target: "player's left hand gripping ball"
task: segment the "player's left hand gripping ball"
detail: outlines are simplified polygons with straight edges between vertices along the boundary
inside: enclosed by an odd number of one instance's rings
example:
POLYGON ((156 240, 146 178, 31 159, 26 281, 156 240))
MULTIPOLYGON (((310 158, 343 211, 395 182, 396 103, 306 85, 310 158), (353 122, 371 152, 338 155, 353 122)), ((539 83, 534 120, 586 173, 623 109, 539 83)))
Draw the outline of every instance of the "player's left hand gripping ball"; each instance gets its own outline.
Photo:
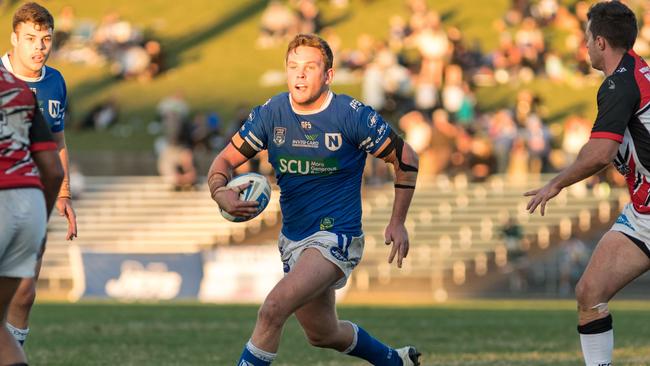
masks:
POLYGON ((267 179, 262 175, 255 173, 246 173, 236 177, 226 185, 229 187, 236 187, 247 183, 251 183, 248 187, 243 189, 239 195, 239 199, 245 201, 257 201, 259 205, 256 213, 250 216, 244 217, 238 217, 231 215, 222 209, 220 211, 223 217, 228 220, 234 222, 242 222, 247 221, 259 215, 267 206, 270 200, 271 194, 271 186, 267 179))

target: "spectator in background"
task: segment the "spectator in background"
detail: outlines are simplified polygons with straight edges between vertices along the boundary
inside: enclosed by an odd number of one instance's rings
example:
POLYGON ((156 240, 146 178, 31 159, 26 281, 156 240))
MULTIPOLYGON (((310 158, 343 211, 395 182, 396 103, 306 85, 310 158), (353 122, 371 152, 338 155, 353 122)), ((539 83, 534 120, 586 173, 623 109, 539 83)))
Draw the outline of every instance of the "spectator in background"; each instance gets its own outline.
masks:
POLYGON ((559 266, 559 293, 564 296, 571 294, 572 290, 577 283, 588 261, 590 253, 585 243, 577 237, 573 236, 568 240, 560 243, 559 257, 558 262, 559 266))
POLYGON ((530 162, 529 167, 529 172, 532 174, 539 174, 548 171, 549 157, 551 150, 551 136, 549 130, 538 116, 533 114, 528 117, 526 121, 526 126, 524 132, 524 136, 528 149, 530 162))
POLYGON ((71 192, 74 197, 80 198, 84 193, 86 188, 86 184, 85 177, 80 168, 78 164, 72 162, 70 166, 71 188, 71 192))
POLYGON ((581 115, 574 115, 567 118, 564 123, 562 143, 561 145, 562 149, 565 154, 565 164, 575 160, 582 146, 588 142, 591 133, 592 123, 581 115))
POLYGON ((367 65, 364 71, 361 88, 362 101, 367 105, 380 112, 385 110, 386 100, 386 95, 383 84, 384 67, 378 60, 374 60, 367 65))
POLYGON ((445 70, 445 76, 444 85, 442 89, 442 104, 444 109, 448 111, 451 117, 452 121, 456 121, 461 108, 466 97, 464 88, 463 87, 463 72, 459 65, 448 65, 445 70))
POLYGON ((146 69, 140 76, 147 80, 151 79, 155 77, 159 74, 164 71, 165 63, 163 51, 160 42, 153 40, 149 40, 144 44, 144 48, 149 57, 149 63, 146 69))
POLYGON ((178 92, 173 95, 166 98, 161 101, 158 106, 158 112, 162 121, 164 136, 159 148, 159 153, 158 168, 161 175, 176 190, 191 189, 196 182, 197 175, 193 159, 192 130, 192 126, 189 120, 189 108, 181 92, 178 92))
POLYGON ((272 0, 268 4, 262 14, 260 26, 260 34, 257 41, 257 45, 262 48, 267 48, 275 46, 286 38, 291 36, 297 32, 299 27, 299 19, 282 1, 276 0, 272 0))
POLYGON ((221 132, 221 124, 219 116, 215 111, 210 113, 198 113, 194 116, 191 134, 192 145, 195 150, 199 149, 207 153, 211 153, 223 147, 223 135, 221 132))
POLYGON ((401 50, 404 46, 404 41, 408 34, 409 30, 406 22, 402 16, 398 15, 392 15, 389 21, 388 42, 390 50, 401 50))
POLYGON ((432 175, 433 161, 433 157, 431 153, 431 143, 433 131, 432 126, 428 123, 423 114, 417 111, 411 111, 400 118, 398 123, 400 130, 405 133, 405 140, 419 156, 420 166, 419 174, 432 175))
POLYGON ((428 5, 426 0, 406 0, 406 2, 407 6, 413 15, 426 15, 429 9, 428 5))
POLYGON ((452 52, 449 41, 445 32, 442 28, 441 21, 438 13, 431 11, 425 15, 419 14, 413 14, 410 24, 413 33, 407 38, 407 43, 412 44, 420 53, 422 60, 422 70, 433 77, 433 83, 437 86, 441 86, 443 77, 443 72, 446 59, 450 56, 452 52))
POLYGON ((377 43, 373 36, 366 33, 362 33, 357 38, 357 44, 356 49, 342 52, 341 66, 342 66, 351 70, 362 70, 374 59, 377 48, 377 43))
POLYGON ((529 117, 534 116, 538 117, 538 108, 540 101, 538 97, 534 95, 531 91, 524 89, 517 93, 517 95, 514 112, 514 117, 516 122, 519 127, 524 128, 529 117))
POLYGON ((457 127, 449 121, 448 112, 441 108, 435 110, 432 114, 432 122, 433 128, 431 142, 431 154, 433 157, 431 167, 426 167, 421 163, 421 169, 430 169, 431 174, 436 174, 446 172, 452 155, 455 149, 455 140, 458 133, 457 127))
POLYGON ((381 46, 377 51, 376 58, 379 66, 383 72, 383 87, 386 97, 386 103, 383 110, 388 113, 395 113, 402 114, 413 109, 411 77, 408 69, 402 65, 398 63, 397 56, 386 47, 381 46))
POLYGON ((509 285, 511 290, 518 292, 525 290, 527 286, 528 269, 529 265, 524 246, 524 237, 523 228, 515 219, 510 217, 500 230, 507 252, 508 265, 505 271, 509 273, 509 285))
POLYGON ((321 15, 318 7, 315 0, 298 0, 297 9, 298 23, 299 21, 298 32, 301 33, 319 33, 322 27, 321 15))
POLYGON ((515 43, 521 52, 522 56, 522 65, 529 68, 537 74, 541 69, 541 63, 542 55, 545 51, 544 36, 534 19, 530 18, 525 18, 520 29, 515 33, 515 43))
POLYGON ((433 78, 425 72, 422 72, 418 75, 414 76, 414 104, 416 109, 422 113, 427 115, 431 113, 438 104, 438 92, 437 88, 433 82, 433 78))
POLYGON ((512 181, 523 182, 527 181, 529 170, 529 154, 525 139, 518 135, 513 142, 512 149, 510 152, 507 174, 512 181))
POLYGON ((548 52, 545 57, 544 67, 545 73, 549 79, 555 82, 562 82, 564 79, 564 69, 562 61, 560 56, 554 52, 548 52))
POLYGON ((138 45, 132 45, 119 51, 117 61, 114 66, 114 72, 122 78, 127 80, 136 79, 136 80, 145 75, 149 67, 150 61, 149 55, 144 48, 138 45))
POLYGON ((461 127, 467 129, 474 125, 476 117, 475 111, 475 107, 476 101, 473 93, 468 83, 463 81, 462 86, 463 96, 460 107, 456 113, 455 122, 461 127))
POLYGON ((123 49, 133 44, 139 44, 143 42, 142 32, 128 21, 122 19, 118 12, 110 12, 105 15, 94 33, 93 38, 94 42, 101 53, 105 55, 110 60, 118 60, 123 49))
POLYGON ((496 112, 492 118, 489 127, 488 134, 493 142, 495 150, 494 150, 496 161, 496 173, 505 173, 508 169, 510 163, 511 153, 513 147, 514 141, 518 134, 517 128, 510 111, 503 109, 496 112))
POLYGON ((642 26, 639 30, 639 35, 637 39, 635 44, 634 49, 637 53, 643 56, 650 56, 650 8, 643 14, 642 22, 642 26))
POLYGON ((98 131, 104 130, 110 127, 118 121, 119 111, 117 102, 115 98, 112 97, 95 105, 82 120, 81 129, 92 129, 98 131))
POLYGON ((468 158, 471 176, 471 180, 476 182, 485 181, 494 171, 495 164, 492 143, 487 137, 483 135, 475 134, 473 130, 469 130, 469 134, 473 134, 471 142, 471 149, 468 158))
POLYGON ((53 39, 53 49, 57 50, 63 46, 70 38, 74 29, 75 24, 75 20, 74 7, 67 5, 62 8, 60 13, 56 20, 57 27, 54 32, 53 39))

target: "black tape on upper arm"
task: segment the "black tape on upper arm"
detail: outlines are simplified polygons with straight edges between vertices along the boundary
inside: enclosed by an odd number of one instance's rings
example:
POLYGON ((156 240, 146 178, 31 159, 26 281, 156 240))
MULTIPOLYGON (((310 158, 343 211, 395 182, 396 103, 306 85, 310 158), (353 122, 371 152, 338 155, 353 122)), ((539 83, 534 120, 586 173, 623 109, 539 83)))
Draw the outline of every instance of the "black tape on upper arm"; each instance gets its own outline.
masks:
POLYGON ((404 142, 402 138, 398 136, 397 135, 397 139, 395 143, 395 148, 400 170, 404 171, 405 172, 411 171, 412 172, 417 172, 418 168, 407 164, 403 162, 402 155, 403 148, 404 146, 404 142))
POLYGON ((254 157, 257 153, 249 143, 244 140, 241 146, 242 147, 237 147, 235 143, 231 139, 230 143, 243 155, 248 159, 250 159, 254 157))

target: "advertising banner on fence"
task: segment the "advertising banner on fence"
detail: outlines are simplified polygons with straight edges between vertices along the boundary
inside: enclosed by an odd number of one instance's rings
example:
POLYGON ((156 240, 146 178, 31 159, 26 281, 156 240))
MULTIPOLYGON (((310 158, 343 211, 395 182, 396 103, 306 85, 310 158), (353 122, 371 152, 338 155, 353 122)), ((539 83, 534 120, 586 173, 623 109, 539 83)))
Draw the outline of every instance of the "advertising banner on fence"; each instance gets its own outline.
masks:
POLYGON ((261 303, 272 288, 283 276, 282 264, 278 250, 276 245, 256 245, 254 246, 234 246, 219 248, 207 255, 205 265, 205 277, 200 291, 199 300, 206 302, 261 303))
POLYGON ((96 251, 74 248, 71 255, 74 283, 71 299, 76 301, 80 298, 107 299, 114 299, 124 301, 149 301, 179 299, 196 299, 199 293, 200 285, 203 278, 203 261, 201 253, 129 253, 96 251))

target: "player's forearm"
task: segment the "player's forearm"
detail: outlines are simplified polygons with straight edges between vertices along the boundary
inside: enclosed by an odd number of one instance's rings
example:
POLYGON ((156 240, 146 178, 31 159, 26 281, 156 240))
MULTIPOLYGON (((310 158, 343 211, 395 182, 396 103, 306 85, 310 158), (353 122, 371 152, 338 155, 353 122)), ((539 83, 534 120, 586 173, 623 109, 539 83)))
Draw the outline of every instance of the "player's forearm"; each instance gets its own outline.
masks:
POLYGON ((395 193, 392 212, 390 222, 403 224, 405 222, 409 207, 414 193, 414 189, 395 188, 395 193))
POLYGON ((64 175, 62 183, 59 191, 58 198, 72 198, 71 194, 69 172, 69 163, 67 147, 65 146, 59 150, 59 156, 63 169, 64 175))
POLYGON ((558 175, 552 179, 552 183, 559 188, 564 188, 589 177, 597 173, 608 166, 612 162, 615 152, 612 148, 606 149, 589 141, 580 151, 574 163, 567 167, 558 175))
POLYGON ((226 185, 232 178, 232 173, 235 168, 228 160, 223 157, 223 152, 215 158, 210 167, 208 174, 208 184, 211 195, 214 199, 216 191, 220 188, 226 185))
POLYGON ((212 163, 208 175, 208 185, 212 198, 214 199, 217 190, 227 184, 231 179, 233 170, 246 162, 249 158, 245 156, 236 149, 232 143, 230 143, 222 150, 212 163))
POLYGON ((63 131, 58 133, 54 133, 53 136, 57 144, 58 155, 64 172, 63 181, 60 187, 58 194, 58 198, 71 198, 70 182, 69 175, 69 160, 67 147, 63 131))

